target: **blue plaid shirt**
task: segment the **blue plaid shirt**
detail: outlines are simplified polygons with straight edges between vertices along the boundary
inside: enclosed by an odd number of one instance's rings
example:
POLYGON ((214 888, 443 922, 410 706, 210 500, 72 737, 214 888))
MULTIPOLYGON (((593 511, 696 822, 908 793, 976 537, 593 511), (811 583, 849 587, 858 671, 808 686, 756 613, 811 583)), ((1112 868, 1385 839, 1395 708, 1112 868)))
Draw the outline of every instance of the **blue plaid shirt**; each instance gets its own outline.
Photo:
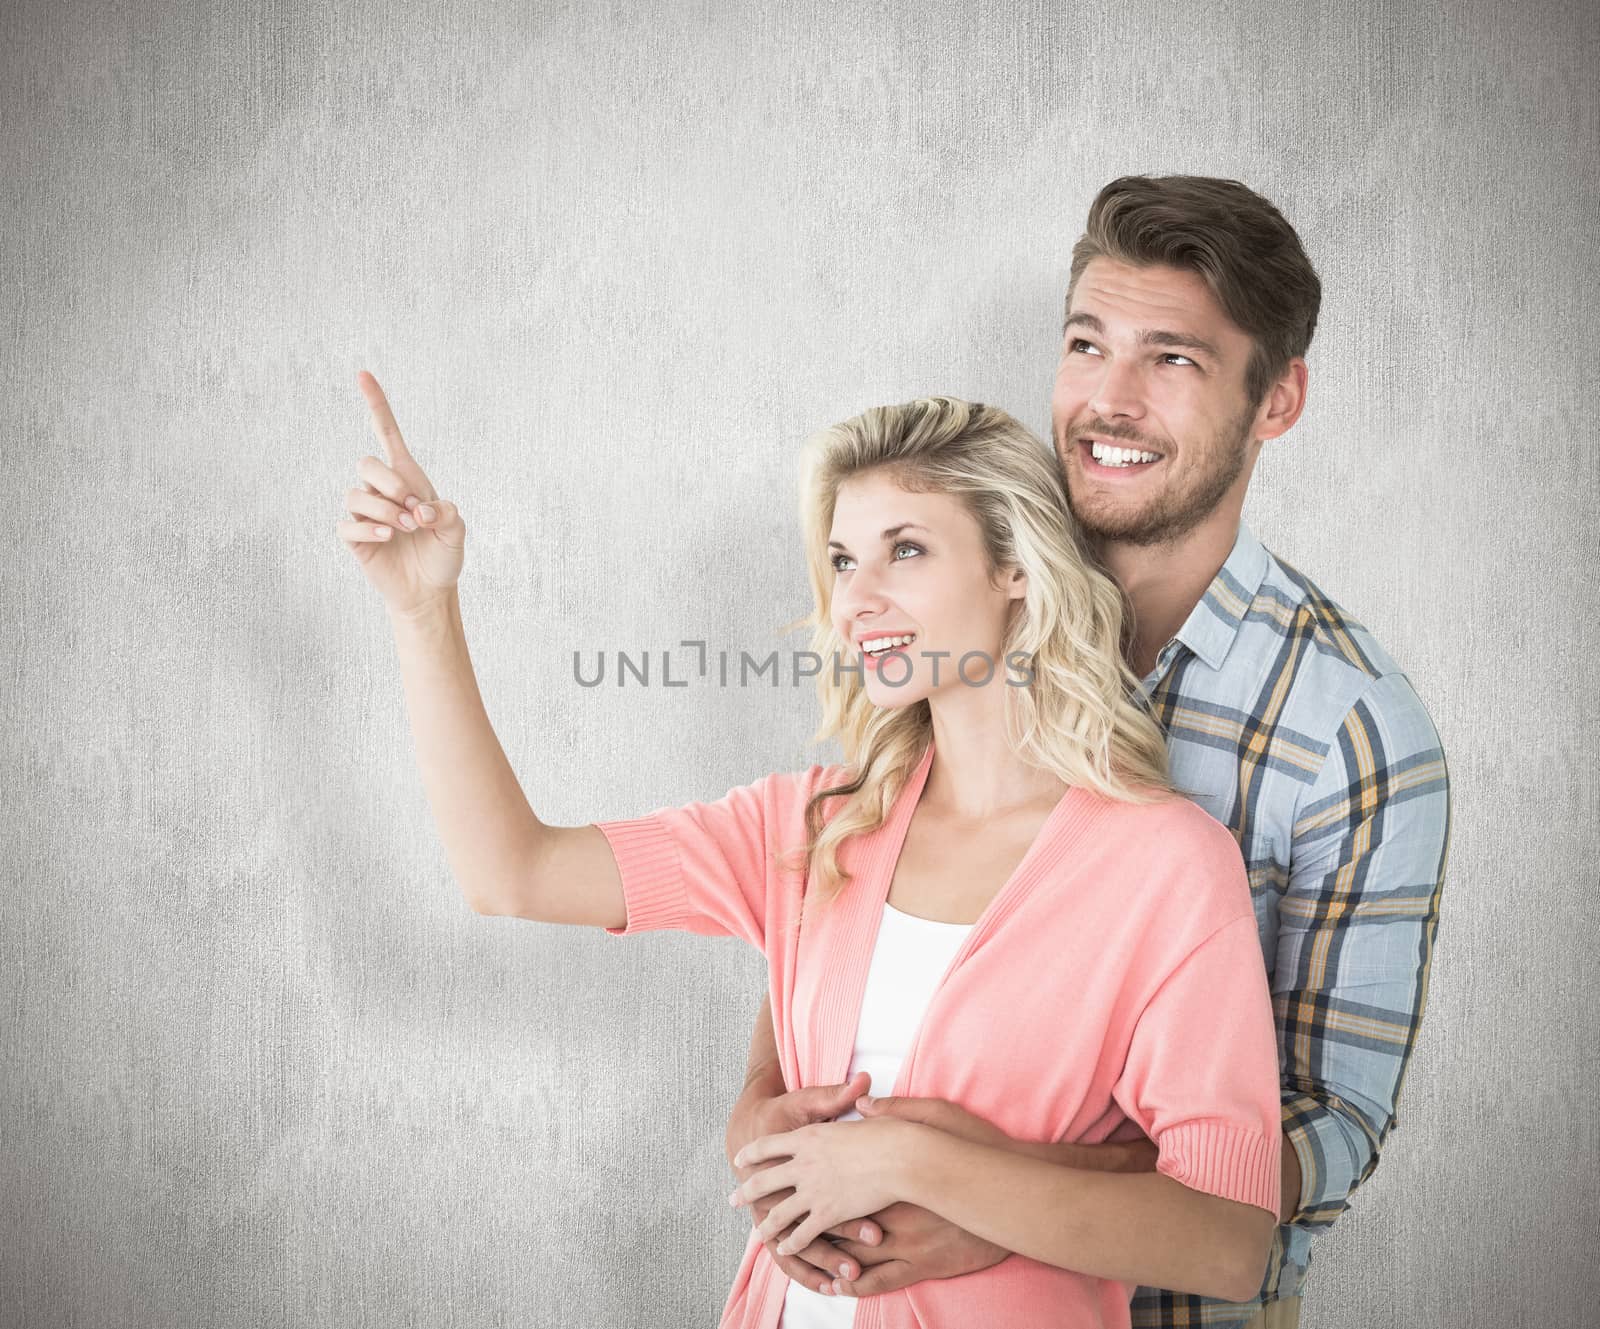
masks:
POLYGON ((1241 522, 1234 547, 1206 592, 1143 682, 1142 694, 1167 733, 1172 778, 1190 797, 1233 831, 1247 865, 1279 1037, 1283 1127, 1303 1173, 1300 1208, 1276 1234, 1261 1293, 1252 1302, 1238 1303, 1140 1287, 1131 1304, 1134 1329, 1158 1326, 1246 1326, 1267 1300, 1301 1295, 1315 1237, 1326 1232, 1379 1162, 1424 1011, 1448 847, 1450 811, 1447 767, 1437 733, 1406 676, 1363 627, 1300 573, 1271 554, 1241 522))

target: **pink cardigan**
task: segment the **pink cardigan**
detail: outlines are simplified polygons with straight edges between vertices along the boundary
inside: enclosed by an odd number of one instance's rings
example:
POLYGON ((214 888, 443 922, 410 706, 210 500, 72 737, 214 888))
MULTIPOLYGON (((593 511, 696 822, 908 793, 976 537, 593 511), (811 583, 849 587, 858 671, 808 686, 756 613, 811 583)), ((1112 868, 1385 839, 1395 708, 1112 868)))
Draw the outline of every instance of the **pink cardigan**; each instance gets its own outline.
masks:
MULTIPOLYGON (((1278 1212, 1281 1144, 1279 1064, 1268 982, 1241 853, 1228 830, 1186 798, 1140 808, 1073 786, 1059 802, 1022 862, 984 910, 937 988, 891 1093, 949 1099, 1019 1139, 1082 1142, 1148 1137, 1159 1146, 1158 1170, 1190 1187, 1278 1212)), ((813 790, 837 782, 842 766, 770 775, 719 799, 598 824, 613 849, 624 887, 629 922, 613 936, 663 929, 742 938, 765 953, 783 1075, 790 1089, 846 1079, 870 959, 895 864, 934 757, 931 743, 882 828, 844 843, 840 862, 854 874, 841 896, 802 936, 796 929, 802 887, 795 873, 781 872, 773 852, 804 844, 803 807, 813 790)), ((968 1329, 972 1326, 1127 1327, 1135 1284, 1095 1278, 1014 1254, 987 1269, 859 1300, 856 1329, 968 1329)), ((722 1329, 771 1329, 779 1323, 787 1281, 752 1228, 720 1325, 722 1329)))

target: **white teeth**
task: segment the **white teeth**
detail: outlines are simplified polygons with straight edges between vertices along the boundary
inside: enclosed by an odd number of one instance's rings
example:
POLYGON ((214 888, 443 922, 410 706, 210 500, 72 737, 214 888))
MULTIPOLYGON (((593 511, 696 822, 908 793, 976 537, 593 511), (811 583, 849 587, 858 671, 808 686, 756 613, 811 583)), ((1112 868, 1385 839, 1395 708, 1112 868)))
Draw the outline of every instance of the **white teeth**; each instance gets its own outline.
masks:
POLYGON ((1095 460, 1103 465, 1117 467, 1160 460, 1160 455, 1150 452, 1114 447, 1094 440, 1091 444, 1091 453, 1095 460))
POLYGON ((908 644, 915 639, 914 635, 904 635, 878 638, 861 646, 864 651, 875 654, 904 645, 908 644))

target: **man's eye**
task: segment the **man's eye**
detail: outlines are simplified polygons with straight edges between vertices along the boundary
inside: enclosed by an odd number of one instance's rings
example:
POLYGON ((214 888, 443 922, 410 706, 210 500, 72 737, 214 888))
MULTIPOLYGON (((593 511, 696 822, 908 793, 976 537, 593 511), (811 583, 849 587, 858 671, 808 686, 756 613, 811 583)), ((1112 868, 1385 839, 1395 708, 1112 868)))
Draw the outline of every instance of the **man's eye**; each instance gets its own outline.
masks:
POLYGON ((1197 363, 1188 357, 1178 353, 1167 353, 1161 358, 1164 360, 1178 360, 1190 365, 1197 363))
POLYGON ((1070 344, 1069 349, 1074 352, 1078 351, 1081 348, 1087 351, 1091 351, 1098 354, 1097 349, 1090 343, 1081 339, 1073 339, 1070 344))

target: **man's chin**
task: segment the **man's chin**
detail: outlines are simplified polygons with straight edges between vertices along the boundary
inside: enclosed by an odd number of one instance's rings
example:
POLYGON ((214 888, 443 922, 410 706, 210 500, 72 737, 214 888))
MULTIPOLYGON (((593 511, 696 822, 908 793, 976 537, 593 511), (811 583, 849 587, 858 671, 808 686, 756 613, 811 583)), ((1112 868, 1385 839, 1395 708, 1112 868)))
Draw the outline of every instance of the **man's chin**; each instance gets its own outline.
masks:
POLYGON ((1074 509, 1074 515, 1091 544, 1101 549, 1111 545, 1146 547, 1175 543, 1197 523, 1193 520, 1183 524, 1165 515, 1146 513, 1118 513, 1090 512, 1085 515, 1074 509))
POLYGON ((1122 510, 1068 501, 1069 511, 1085 534, 1095 541, 1131 541, 1136 543, 1146 539, 1158 523, 1153 522, 1149 513, 1139 510, 1122 510))

